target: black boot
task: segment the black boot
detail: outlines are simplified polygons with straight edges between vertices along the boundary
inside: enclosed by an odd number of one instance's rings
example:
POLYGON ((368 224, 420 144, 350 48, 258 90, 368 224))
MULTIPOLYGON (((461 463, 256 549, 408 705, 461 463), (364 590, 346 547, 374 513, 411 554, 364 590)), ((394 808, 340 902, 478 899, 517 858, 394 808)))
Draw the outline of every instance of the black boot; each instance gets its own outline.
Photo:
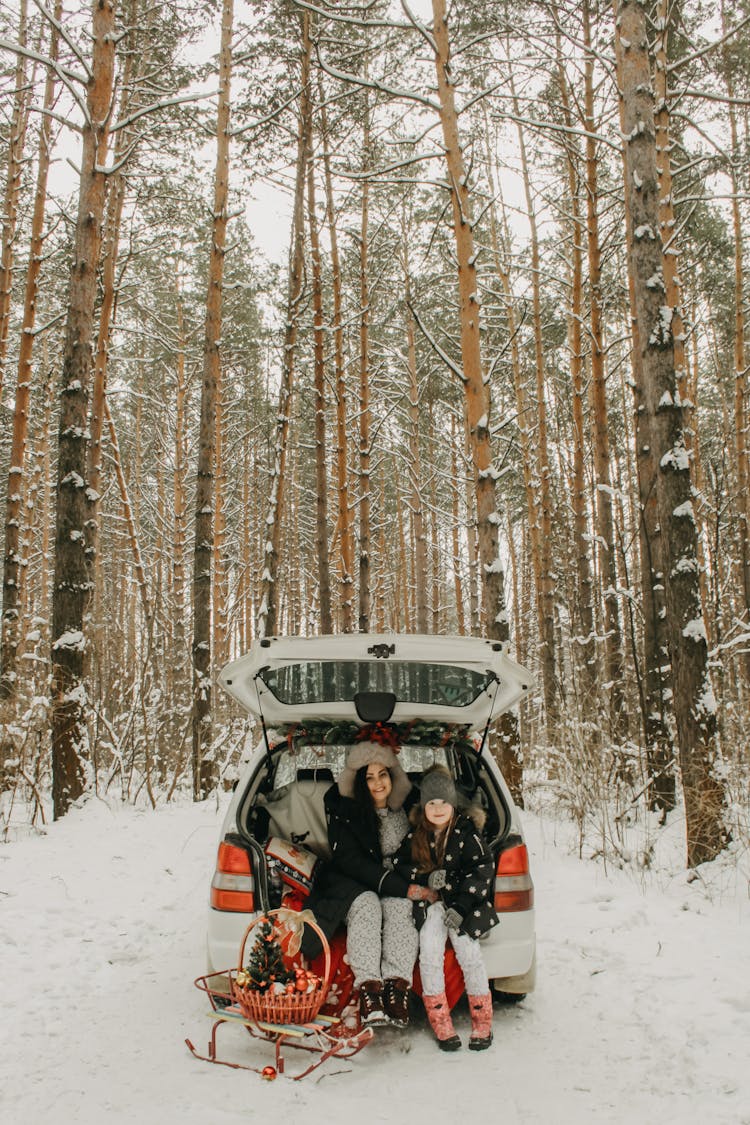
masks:
POLYGON ((384 1010, 390 1024, 399 1028, 406 1028, 409 1023, 409 984, 404 978, 390 978, 385 981, 384 990, 384 1010))
POLYGON ((359 990, 359 999, 360 1021, 363 1026, 375 1026, 385 1024, 387 1020, 383 1005, 383 982, 379 980, 369 980, 362 983, 359 990))

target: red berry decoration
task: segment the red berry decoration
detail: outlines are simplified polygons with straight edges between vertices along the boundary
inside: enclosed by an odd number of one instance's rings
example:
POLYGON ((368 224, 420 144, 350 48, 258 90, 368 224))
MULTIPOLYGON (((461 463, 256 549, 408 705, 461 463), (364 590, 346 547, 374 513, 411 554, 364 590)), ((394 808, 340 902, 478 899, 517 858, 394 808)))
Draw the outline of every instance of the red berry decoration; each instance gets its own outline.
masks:
POLYGON ((277 1076, 277 1070, 272 1066, 268 1065, 263 1068, 261 1072, 261 1076, 264 1080, 271 1081, 275 1080, 277 1076))

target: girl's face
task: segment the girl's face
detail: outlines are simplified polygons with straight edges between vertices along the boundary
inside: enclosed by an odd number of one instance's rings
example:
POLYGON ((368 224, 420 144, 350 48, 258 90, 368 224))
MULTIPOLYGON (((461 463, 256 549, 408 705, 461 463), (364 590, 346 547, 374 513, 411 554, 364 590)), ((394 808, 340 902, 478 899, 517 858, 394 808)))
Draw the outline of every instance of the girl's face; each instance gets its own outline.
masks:
POLYGON ((425 818, 429 826, 435 830, 441 830, 450 824, 454 811, 453 807, 450 803, 435 799, 427 802, 424 807, 425 818))
POLYGON ((380 763, 372 763, 367 767, 366 778, 367 785, 374 804, 375 808, 380 809, 386 808, 388 799, 392 790, 392 780, 388 769, 380 763))

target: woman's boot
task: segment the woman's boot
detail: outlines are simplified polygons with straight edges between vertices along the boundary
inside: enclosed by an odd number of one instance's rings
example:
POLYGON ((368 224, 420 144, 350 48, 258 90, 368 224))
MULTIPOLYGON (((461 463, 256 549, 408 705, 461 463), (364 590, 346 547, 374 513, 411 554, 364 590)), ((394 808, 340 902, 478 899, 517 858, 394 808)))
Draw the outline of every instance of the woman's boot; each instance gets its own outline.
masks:
POLYGON ((492 1030, 492 1002, 491 995, 488 991, 485 995, 469 995, 468 1000, 472 1029, 469 1041, 469 1049, 477 1051, 487 1049, 492 1042, 493 1035, 492 1030))
POLYGON ((360 1020, 362 1026, 375 1026, 385 1024, 387 1019, 383 1006, 383 982, 379 980, 369 980, 361 983, 359 990, 359 998, 360 1020))
POLYGON ((409 983, 404 978, 388 978, 384 983, 384 994, 383 1007, 390 1024, 399 1028, 406 1028, 409 1023, 409 983))
POLYGON ((437 1039, 439 1048, 444 1051, 455 1051, 461 1047, 461 1041, 456 1032, 452 1021, 450 1009, 444 990, 441 994, 431 996, 423 995, 423 1000, 428 1019, 437 1039))

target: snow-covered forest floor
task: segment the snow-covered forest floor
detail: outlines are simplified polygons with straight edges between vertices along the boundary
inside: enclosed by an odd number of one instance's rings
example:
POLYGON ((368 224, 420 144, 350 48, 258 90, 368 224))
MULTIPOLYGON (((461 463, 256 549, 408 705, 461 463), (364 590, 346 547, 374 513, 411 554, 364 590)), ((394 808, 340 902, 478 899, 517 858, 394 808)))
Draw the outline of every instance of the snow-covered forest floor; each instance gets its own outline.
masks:
MULTIPOLYGON (((750 855, 739 845, 695 874, 682 869, 684 828, 677 815, 659 839, 649 871, 629 865, 619 870, 594 859, 580 859, 573 827, 547 816, 525 814, 536 887, 539 972, 537 991, 519 1005, 495 1011, 495 1042, 487 1053, 440 1054, 423 1023, 402 1034, 390 1031, 349 1062, 330 1061, 300 1084, 281 1076, 276 1082, 194 1060, 183 1042, 187 1035, 203 1049, 210 1033, 206 999, 191 984, 202 972, 206 903, 223 803, 174 804, 151 811, 92 800, 42 831, 28 830, 0 848, 0 928, 3 1016, 0 1033, 0 1097, 7 1122, 123 1122, 215 1125, 272 1119, 340 1123, 482 1120, 489 1114, 505 1125, 659 1122, 663 1125, 750 1125, 750 855)), ((271 1060, 265 1045, 252 1043, 238 1028, 223 1028, 226 1052, 258 1065, 271 1060)), ((459 1010, 459 1031, 467 1032, 469 1016, 459 1010)))

